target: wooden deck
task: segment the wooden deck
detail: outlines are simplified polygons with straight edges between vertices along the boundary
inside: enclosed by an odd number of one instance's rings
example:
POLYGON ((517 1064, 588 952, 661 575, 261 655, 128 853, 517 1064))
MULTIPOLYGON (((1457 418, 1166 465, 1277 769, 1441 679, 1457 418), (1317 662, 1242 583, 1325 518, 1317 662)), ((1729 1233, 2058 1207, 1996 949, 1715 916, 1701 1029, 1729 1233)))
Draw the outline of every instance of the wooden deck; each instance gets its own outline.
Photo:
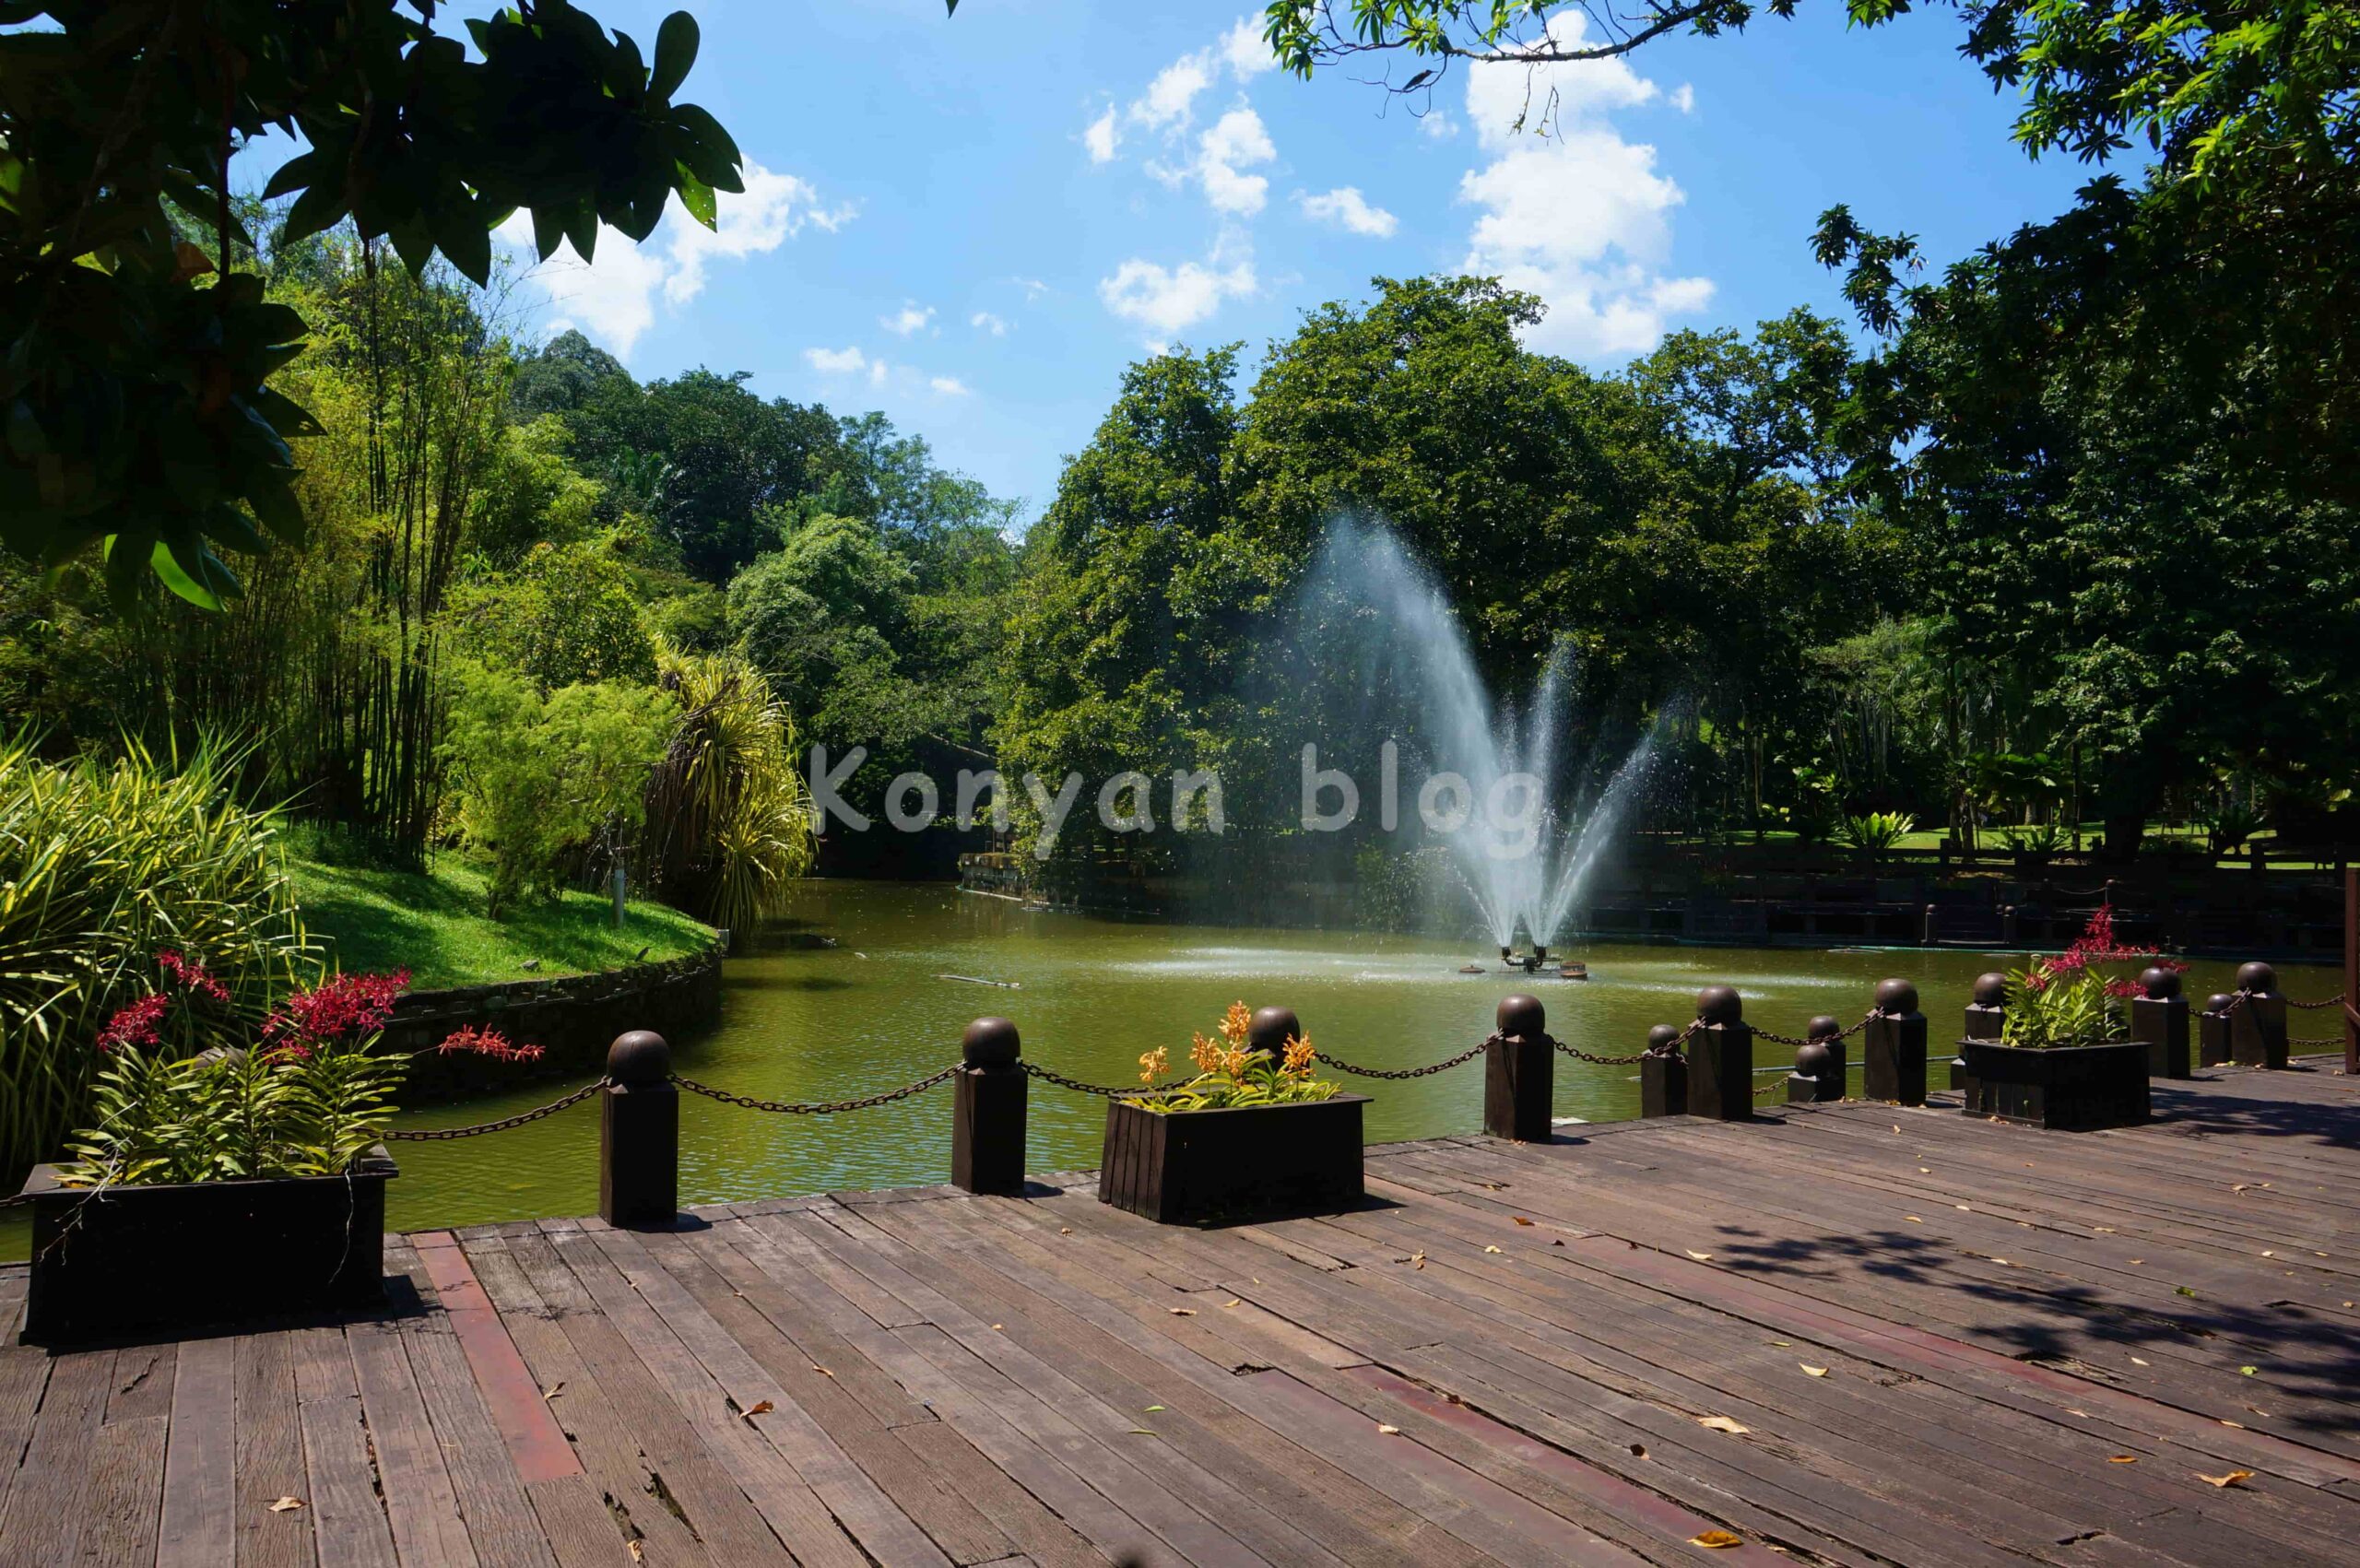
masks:
MULTIPOLYGON (((395 1246, 396 1309, 382 1319, 73 1354, 0 1349, 0 1563, 226 1565, 1040 1564, 1157 1562, 1388 1565, 1718 1561, 1906 1564, 2354 1563, 2360 1543, 2360 1083, 2317 1067, 2157 1088, 2158 1124, 2129 1134, 2044 1135, 1929 1111, 1858 1104, 1773 1111, 1751 1126, 1665 1121, 1594 1128, 1540 1148, 1460 1138, 1370 1150, 1365 1210, 1218 1232, 1163 1230, 1096 1203, 1087 1175, 1049 1181, 1023 1200, 926 1189, 789 1199, 703 1211, 675 1232, 624 1233, 579 1219, 410 1235, 395 1246), (1723 1551, 1690 1544, 1711 1529, 1741 1539, 1723 1551)), ((22 1296, 22 1268, 0 1271, 0 1321, 22 1296)))

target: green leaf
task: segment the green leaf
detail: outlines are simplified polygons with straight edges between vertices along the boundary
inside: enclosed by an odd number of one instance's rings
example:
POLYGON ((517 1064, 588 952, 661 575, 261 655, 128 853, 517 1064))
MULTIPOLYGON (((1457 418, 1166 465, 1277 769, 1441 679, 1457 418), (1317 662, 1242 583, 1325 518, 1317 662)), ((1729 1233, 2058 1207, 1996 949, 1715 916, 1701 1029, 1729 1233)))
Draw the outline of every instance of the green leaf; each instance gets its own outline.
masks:
POLYGON ((709 112, 695 104, 675 105, 672 111, 674 123, 704 147, 724 159, 734 168, 742 164, 743 159, 734 141, 709 112))
POLYGON ((434 231, 441 249, 455 268, 479 288, 488 284, 491 263, 489 229, 483 222, 481 210, 473 200, 459 199, 445 206, 438 215, 434 231))
POLYGON ((676 171, 676 183, 684 206, 690 215, 709 230, 717 230, 717 205, 713 188, 700 180, 682 164, 676 171))
POLYGON ((326 230, 342 218, 348 209, 345 193, 338 184, 324 183, 311 185, 294 201, 288 213, 281 243, 289 243, 326 230))
POLYGON ((150 550, 149 564, 157 576, 171 592, 200 608, 217 611, 223 607, 221 600, 184 570, 167 543, 159 538, 150 550))
POLYGON ((657 101, 667 101, 688 76, 699 51, 700 30, 693 18, 685 12, 675 12, 665 18, 657 36, 653 74, 647 91, 657 101))

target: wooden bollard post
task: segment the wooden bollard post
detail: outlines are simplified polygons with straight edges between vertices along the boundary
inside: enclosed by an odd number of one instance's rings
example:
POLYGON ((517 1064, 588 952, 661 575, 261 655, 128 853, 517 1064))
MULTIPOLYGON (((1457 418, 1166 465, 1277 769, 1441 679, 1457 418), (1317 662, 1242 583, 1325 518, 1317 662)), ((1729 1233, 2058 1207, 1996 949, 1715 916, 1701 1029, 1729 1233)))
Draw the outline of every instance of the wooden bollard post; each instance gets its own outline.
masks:
POLYGON ((2197 1066, 2207 1067, 2227 1064, 2231 1057, 2231 1008, 2238 999, 2231 994, 2216 993, 2210 996, 2197 1020, 2197 1066))
POLYGON ((1929 902, 1923 909, 1921 935, 1921 945, 1931 948, 1940 945, 1940 922, 1938 905, 1929 902))
POLYGON ((609 1225, 620 1228, 669 1228, 677 1216, 679 1094, 671 1079, 668 1044, 659 1033, 636 1030, 619 1036, 610 1046, 607 1061, 608 1083, 600 1090, 600 1215, 609 1225))
POLYGON ((1495 1011, 1496 1032, 1485 1045, 1484 1130, 1489 1136, 1519 1141, 1546 1142, 1552 1136, 1554 1043, 1546 1032, 1544 1005, 1531 995, 1516 994, 1503 999, 1495 1011))
POLYGON ((1915 1106, 1926 1103, 1928 1021, 1918 1008, 1918 993, 1914 984, 1898 978, 1881 981, 1874 995, 1875 1009, 1864 1027, 1864 1095, 1867 1099, 1915 1106))
POLYGON ((2286 1000, 2278 991, 2274 966, 2260 961, 2244 964, 2237 973, 2237 983, 2245 1001, 2229 1014, 2231 1057, 2236 1064, 2279 1069, 2287 1067, 2289 1052, 2286 1000))
POLYGON ((2147 968, 2139 978, 2142 995, 2130 999, 2131 1039, 2148 1045, 2149 1076, 2183 1079, 2192 1076, 2191 1067, 2189 1003, 2181 992, 2181 976, 2177 970, 2157 966, 2147 968))
POLYGON ((1788 1103, 1833 1102, 1845 1097, 1848 1062, 1840 1022, 1835 1018, 1824 1015, 1811 1019, 1806 1030, 1806 1043, 1798 1050, 1794 1070, 1788 1080, 1788 1103))
MULTIPOLYGON (((1962 1039, 1977 1041, 1997 1041, 2003 1038, 2008 981, 2004 973, 1987 972, 1974 982, 1970 1005, 1964 1009, 1962 1039)), ((1954 1057, 1951 1065, 1951 1087, 1963 1094, 1963 1109, 1970 1114, 1982 1112, 1980 1086, 1968 1070, 1964 1055, 1954 1057)))
POLYGON ((1677 1049, 1682 1032, 1675 1025, 1660 1024, 1650 1028, 1646 1051, 1641 1062, 1642 1116, 1658 1117, 1687 1113, 1687 1061, 1677 1049))
POLYGON ((1006 1196, 1021 1195, 1024 1187, 1029 1076, 1021 1066, 1021 1042, 1017 1027, 1005 1018, 986 1017, 972 1020, 962 1036, 962 1067, 953 1075, 954 1112, 951 1182, 969 1193, 1006 1196))
POLYGON ((1688 1109, 1690 1114, 1717 1120, 1743 1120, 1752 1117, 1752 1030, 1742 1019, 1740 996, 1733 987, 1714 984, 1700 991, 1697 1003, 1699 1025, 1689 1035, 1688 1109))

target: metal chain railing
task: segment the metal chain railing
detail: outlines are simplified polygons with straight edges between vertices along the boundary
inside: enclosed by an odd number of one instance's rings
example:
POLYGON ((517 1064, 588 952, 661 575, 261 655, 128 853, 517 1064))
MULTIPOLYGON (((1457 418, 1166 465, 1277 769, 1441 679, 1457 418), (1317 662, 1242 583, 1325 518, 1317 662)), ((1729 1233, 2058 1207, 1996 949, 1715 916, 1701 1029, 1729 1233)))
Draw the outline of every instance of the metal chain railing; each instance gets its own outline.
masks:
POLYGON ((1322 1053, 1316 1058, 1318 1062, 1345 1073, 1372 1079, 1396 1080, 1411 1079, 1442 1072, 1459 1066, 1483 1054, 1489 1040, 1452 1057, 1422 1067, 1404 1069, 1384 1069, 1361 1067, 1322 1053))
POLYGON ((880 1106, 919 1094, 950 1079, 960 1068, 960 1064, 953 1063, 926 1077, 892 1090, 845 1101, 802 1102, 772 1102, 717 1089, 677 1074, 670 1078, 677 1086, 717 1102, 761 1112, 786 1114, 823 1114, 847 1113, 880 1106))
POLYGON ((1560 1040, 1552 1040, 1556 1051, 1571 1058, 1595 1065, 1614 1067, 1643 1064, 1647 1058, 1646 1054, 1614 1056, 1601 1055, 1579 1050, 1560 1040))
POLYGON ((1788 1036, 1757 1027, 1752 1032, 1755 1038, 1799 1048, 1818 1039, 1832 1042, 1842 1042, 1865 1028, 1866 1024, 1881 1015, 1873 1008, 1858 1020, 1831 1035, 1807 1038, 1788 1036))
POLYGON ((2342 1006, 2345 1000, 2345 993, 2340 992, 2331 997, 2314 1001, 2301 1001, 2286 998, 2286 1006, 2300 1010, 2314 1010, 2342 1006))
POLYGON ((1027 1060, 1018 1063, 1028 1075, 1077 1092, 1112 1099, 1125 1099, 1149 1096, 1170 1091, 1184 1086, 1187 1079, 1177 1079, 1168 1083, 1122 1087, 1100 1085, 1075 1079, 1027 1060))
POLYGON ((490 1122, 457 1127, 417 1130, 387 1128, 381 1136, 388 1141, 438 1141, 466 1138, 508 1130, 537 1121, 569 1108, 592 1095, 609 1080, 603 1077, 553 1102, 517 1114, 490 1122))

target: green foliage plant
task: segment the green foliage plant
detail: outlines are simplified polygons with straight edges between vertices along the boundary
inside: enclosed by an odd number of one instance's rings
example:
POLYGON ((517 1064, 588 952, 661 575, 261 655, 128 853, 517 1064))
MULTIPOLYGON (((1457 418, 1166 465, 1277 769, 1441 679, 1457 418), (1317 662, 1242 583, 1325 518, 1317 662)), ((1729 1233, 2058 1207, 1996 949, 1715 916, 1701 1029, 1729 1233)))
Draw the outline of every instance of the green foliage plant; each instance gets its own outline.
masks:
POLYGON ((716 225, 716 192, 742 191, 739 152, 710 112, 674 100, 699 50, 697 24, 683 12, 662 21, 650 62, 639 44, 562 0, 526 0, 467 24, 473 47, 437 30, 434 0, 291 6, 263 0, 6 0, 0 4, 0 544, 53 566, 96 551, 121 602, 152 572, 182 598, 213 608, 238 585, 215 548, 252 553, 305 534, 288 438, 309 430, 309 416, 273 384, 308 330, 298 310, 265 297, 262 277, 230 271, 249 237, 232 212, 230 164, 238 148, 274 128, 305 144, 270 179, 266 197, 291 196, 288 237, 301 241, 349 218, 364 248, 386 242, 415 274, 438 252, 480 286, 492 269, 491 230, 526 208, 541 260, 567 242, 588 262, 603 223, 643 240, 675 195, 696 221, 716 225), (176 216, 203 224, 206 246, 183 239, 176 216))
MULTIPOLYGON (((2104 967, 2110 963, 2143 963, 2160 959, 2155 949, 2125 943, 2115 933, 2111 905, 2094 910, 2083 930, 2063 953, 2039 960, 2011 974, 2001 1043, 2029 1048, 2088 1046, 2117 1043, 2129 1037, 2124 1005, 2140 988, 2126 975, 2109 975, 2104 967)), ((2165 959, 2165 967, 2182 967, 2165 959)))
MULTIPOLYGON (((1251 1012, 1238 1000, 1225 1012, 1215 1039, 1198 1033, 1192 1038, 1192 1058, 1198 1070, 1195 1078, 1132 1098, 1141 1108, 1156 1114, 1243 1108, 1328 1100, 1341 1091, 1336 1083, 1313 1078, 1317 1056, 1308 1038, 1289 1037, 1278 1060, 1267 1051, 1248 1048, 1251 1012)), ((1153 1089, 1168 1069, 1168 1052, 1161 1045, 1140 1056, 1141 1081, 1153 1089)))
POLYGON ((1871 811, 1844 817, 1838 824, 1837 836, 1845 844, 1874 854, 1891 849, 1917 828, 1914 815, 1902 811, 1871 811))
POLYGON ((585 852, 602 843, 612 850, 625 843, 643 819, 644 788, 675 722, 672 703, 659 689, 608 683, 569 685, 544 697, 528 680, 478 664, 462 665, 443 750, 454 788, 457 827, 466 841, 488 858, 492 871, 487 912, 497 918, 526 892, 555 893, 585 852))
POLYGON ((651 826, 642 850, 647 875, 654 888, 718 926, 744 930, 783 907, 795 879, 808 873, 814 855, 815 811, 798 764, 795 724, 761 673, 736 656, 667 655, 662 682, 678 704, 677 722, 646 785, 645 818, 651 826))
POLYGON ((246 754, 238 747, 209 739, 183 758, 159 758, 135 745, 111 762, 88 755, 65 764, 41 760, 33 737, 22 734, 0 745, 0 1171, 15 1171, 52 1151, 85 1110, 92 1041, 112 1008, 157 976, 151 954, 169 949, 220 976, 226 1016, 258 1022, 270 996, 315 971, 313 956, 287 879, 277 837, 282 814, 241 804, 232 787, 246 754))
MULTIPOLYGON (((73 1160, 62 1168, 66 1185, 88 1187, 342 1175, 381 1140, 411 1057, 380 1050, 383 1031, 408 975, 336 975, 282 996, 255 1031, 219 1012, 228 996, 204 969, 168 952, 156 954, 164 982, 118 1011, 98 1041, 104 1064, 98 1074, 92 1120, 72 1141, 73 1160)), ((525 1063, 540 1058, 540 1046, 513 1044, 498 1032, 469 1027, 448 1035, 434 1050, 525 1063)))

